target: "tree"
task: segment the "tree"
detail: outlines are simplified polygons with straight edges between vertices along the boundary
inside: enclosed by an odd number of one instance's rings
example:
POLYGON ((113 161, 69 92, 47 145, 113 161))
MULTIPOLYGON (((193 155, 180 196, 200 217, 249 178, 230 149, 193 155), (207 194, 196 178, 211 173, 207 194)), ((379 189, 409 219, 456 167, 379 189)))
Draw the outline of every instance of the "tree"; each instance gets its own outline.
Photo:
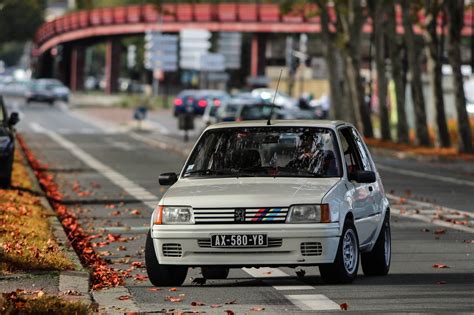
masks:
POLYGON ((448 18, 448 58, 452 68, 453 74, 453 83, 458 124, 458 137, 459 135, 458 147, 460 152, 473 152, 471 128, 466 108, 466 101, 464 92, 463 79, 461 71, 461 54, 460 50, 461 44, 461 31, 464 25, 464 0, 451 0, 445 2, 444 8, 448 18))
POLYGON ((43 15, 46 5, 46 0, 24 0, 20 1, 16 0, 0 0, 0 43, 15 41, 19 42, 29 40, 33 38, 37 28, 44 22, 43 15))
POLYGON ((364 90, 362 84, 362 78, 360 74, 360 57, 362 28, 365 21, 364 9, 362 0, 346 0, 334 2, 337 18, 337 29, 342 45, 341 50, 345 59, 345 71, 348 88, 352 103, 354 104, 357 127, 363 130, 364 136, 369 137, 373 137, 373 131, 369 108, 366 105, 364 101, 364 90))
POLYGON ((432 98, 435 105, 435 110, 438 134, 439 142, 441 147, 450 147, 451 143, 446 120, 444 100, 442 81, 442 66, 443 44, 438 35, 438 17, 442 9, 443 3, 446 1, 434 0, 425 0, 425 28, 424 35, 426 44, 428 60, 428 70, 431 84, 432 98))
POLYGON ((386 45, 385 38, 385 17, 387 2, 386 0, 369 0, 368 2, 373 25, 374 40, 375 46, 375 59, 377 75, 377 87, 378 85, 377 93, 380 111, 381 130, 382 140, 391 140, 390 124, 387 100, 387 81, 386 72, 385 49, 386 45))
POLYGON ((403 143, 409 143, 408 125, 407 121, 405 105, 406 83, 406 74, 403 65, 404 46, 402 41, 396 30, 395 1, 390 1, 387 7, 387 26, 386 30, 387 34, 387 40, 389 51, 389 55, 391 63, 391 72, 395 87, 396 102, 397 110, 397 134, 398 142, 403 143))
POLYGON ((416 42, 411 20, 409 0, 400 0, 402 11, 402 18, 404 30, 404 37, 407 53, 411 79, 410 81, 415 117, 415 126, 417 141, 419 145, 428 146, 430 145, 430 141, 429 136, 426 116, 425 101, 423 93, 423 88, 421 74, 421 51, 418 47, 416 42))
POLYGON ((327 8, 328 2, 327 0, 314 0, 320 11, 321 24, 322 30, 321 30, 323 38, 326 44, 325 51, 325 57, 328 69, 329 85, 330 87, 331 117, 335 119, 344 119, 355 122, 355 117, 349 114, 351 112, 350 108, 346 108, 347 103, 345 102, 344 95, 344 89, 342 85, 342 79, 340 75, 342 66, 340 59, 340 52, 337 46, 337 35, 330 31, 331 23, 327 8))

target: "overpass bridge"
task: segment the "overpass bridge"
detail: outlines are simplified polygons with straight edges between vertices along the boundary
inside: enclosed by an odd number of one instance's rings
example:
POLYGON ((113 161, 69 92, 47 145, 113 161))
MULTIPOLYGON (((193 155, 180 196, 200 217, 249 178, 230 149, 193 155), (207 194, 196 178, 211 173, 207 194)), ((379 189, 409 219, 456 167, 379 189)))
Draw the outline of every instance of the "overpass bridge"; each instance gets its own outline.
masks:
MULTIPOLYGON (((144 33, 148 30, 159 30, 163 32, 178 32, 184 28, 197 28, 206 29, 212 32, 223 32, 227 31, 253 33, 250 52, 251 75, 263 74, 265 61, 265 35, 269 33, 317 33, 321 31, 320 18, 315 14, 317 8, 313 5, 308 4, 291 13, 282 13, 278 4, 224 3, 217 4, 201 3, 191 4, 181 3, 179 4, 163 4, 159 13, 153 5, 135 5, 79 11, 70 13, 42 25, 36 33, 34 55, 40 58, 38 74, 43 77, 52 76, 53 55, 54 49, 60 45, 63 47, 63 59, 61 65, 62 80, 74 90, 82 89, 85 59, 85 47, 98 42, 106 42, 106 91, 112 93, 118 89, 118 75, 121 51, 119 41, 121 37, 144 33)), ((472 12, 467 11, 465 17, 466 21, 463 36, 472 36, 472 12)), ((363 31, 369 33, 373 30, 369 20, 363 27, 363 31)), ((399 32, 403 32, 400 13, 397 17, 399 32)), ((334 20, 336 15, 330 10, 330 16, 334 20)), ((414 29, 419 33, 420 29, 414 29)))

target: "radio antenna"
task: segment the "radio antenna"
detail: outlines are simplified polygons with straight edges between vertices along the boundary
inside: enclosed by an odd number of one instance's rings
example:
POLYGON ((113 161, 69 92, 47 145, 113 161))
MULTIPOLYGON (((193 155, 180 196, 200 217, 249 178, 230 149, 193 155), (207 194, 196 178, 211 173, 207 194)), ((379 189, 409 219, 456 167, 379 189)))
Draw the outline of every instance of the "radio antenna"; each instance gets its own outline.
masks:
POLYGON ((276 89, 274 95, 271 105, 271 110, 270 114, 268 118, 267 125, 271 125, 271 119, 273 114, 273 110, 275 106, 275 101, 279 86, 280 81, 281 79, 283 68, 280 71, 279 78, 278 80, 276 89))

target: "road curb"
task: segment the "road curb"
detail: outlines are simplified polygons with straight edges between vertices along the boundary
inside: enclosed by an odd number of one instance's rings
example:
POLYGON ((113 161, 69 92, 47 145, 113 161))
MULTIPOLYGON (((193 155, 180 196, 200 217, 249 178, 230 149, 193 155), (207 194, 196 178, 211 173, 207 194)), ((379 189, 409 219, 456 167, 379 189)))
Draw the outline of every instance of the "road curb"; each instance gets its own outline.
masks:
POLYGON ((61 223, 51 205, 46 197, 44 192, 40 185, 22 148, 18 145, 17 147, 23 159, 27 164, 26 170, 31 181, 33 190, 41 193, 38 197, 41 203, 45 207, 48 216, 47 218, 48 222, 51 227, 54 236, 65 254, 74 263, 74 270, 70 271, 61 271, 59 278, 59 291, 63 292, 68 290, 78 292, 82 295, 80 299, 87 302, 93 302, 89 293, 90 289, 90 274, 88 270, 83 267, 77 254, 70 243, 61 223))

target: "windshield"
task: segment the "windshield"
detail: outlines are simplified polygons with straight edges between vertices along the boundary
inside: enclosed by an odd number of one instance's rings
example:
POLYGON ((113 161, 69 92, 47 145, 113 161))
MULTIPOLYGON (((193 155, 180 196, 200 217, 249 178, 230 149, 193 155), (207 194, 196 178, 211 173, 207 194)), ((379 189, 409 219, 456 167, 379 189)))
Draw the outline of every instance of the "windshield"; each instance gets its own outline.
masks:
POLYGON ((270 105, 262 104, 258 104, 256 105, 245 105, 242 109, 240 117, 243 120, 253 120, 268 119, 268 118, 272 112, 272 107, 276 107, 273 110, 274 114, 278 109, 278 107, 270 105))
POLYGON ((261 177, 341 177, 342 175, 340 159, 334 134, 330 129, 324 128, 296 127, 269 127, 224 128, 212 130, 205 132, 194 149, 182 175, 184 177, 246 177, 250 176, 261 177))

